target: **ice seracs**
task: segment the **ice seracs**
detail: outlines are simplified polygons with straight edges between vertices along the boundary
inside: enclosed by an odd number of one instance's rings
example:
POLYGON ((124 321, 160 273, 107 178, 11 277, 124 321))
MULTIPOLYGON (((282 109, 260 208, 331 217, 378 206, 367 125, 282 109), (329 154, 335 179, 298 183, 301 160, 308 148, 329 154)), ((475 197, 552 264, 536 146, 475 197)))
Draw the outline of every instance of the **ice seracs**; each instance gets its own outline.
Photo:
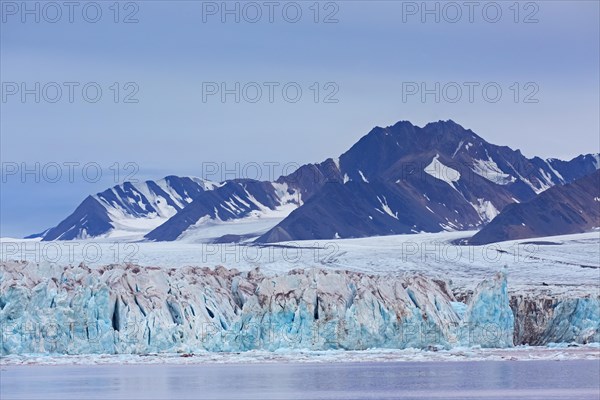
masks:
POLYGON ((462 313, 447 283, 420 275, 388 276, 316 269, 294 270, 282 275, 264 275, 258 269, 243 273, 221 267, 214 269, 190 267, 171 269, 130 265, 114 265, 91 269, 85 266, 65 267, 14 262, 0 264, 0 322, 3 328, 2 354, 50 353, 68 354, 111 353, 145 354, 160 352, 228 351, 298 349, 309 349, 426 348, 433 346, 451 347, 465 344, 492 347, 512 346, 511 311, 506 294, 506 281, 501 276, 481 285, 462 313), (490 324, 510 332, 491 339, 483 334, 482 329, 490 324))
POLYGON ((485 347, 509 347, 513 345, 514 320, 514 316, 509 304, 510 301, 508 293, 506 274, 500 271, 493 279, 484 281, 478 285, 472 298, 464 313, 463 320, 466 326, 470 327, 472 333, 483 336, 479 338, 470 336, 468 339, 463 337, 463 343, 470 345, 479 344, 485 347))

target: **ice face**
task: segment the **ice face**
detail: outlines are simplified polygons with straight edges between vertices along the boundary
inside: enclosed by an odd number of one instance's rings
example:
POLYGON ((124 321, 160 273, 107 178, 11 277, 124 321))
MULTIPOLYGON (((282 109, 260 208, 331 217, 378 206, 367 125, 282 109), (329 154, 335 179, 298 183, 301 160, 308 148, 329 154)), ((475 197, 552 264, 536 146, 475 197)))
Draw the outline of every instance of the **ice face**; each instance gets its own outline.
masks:
MULTIPOLYGON (((0 322, 2 326, 2 354, 52 353, 67 354, 111 353, 132 354, 175 352, 311 349, 424 348, 463 345, 479 345, 483 347, 512 347, 513 317, 507 292, 506 277, 502 274, 481 283, 467 304, 459 304, 445 282, 420 275, 386 276, 344 271, 328 271, 319 269, 293 270, 284 275, 266 276, 257 269, 244 273, 220 267, 214 269, 191 267, 172 269, 126 265, 114 265, 91 269, 85 266, 63 267, 11 262, 0 264, 0 322)), ((572 331, 598 321, 598 315, 589 315, 592 304, 575 306, 572 331)))
POLYGON ((478 285, 472 299, 465 312, 463 320, 465 325, 469 327, 469 334, 461 336, 463 345, 480 345, 483 347, 513 347, 514 316, 509 304, 510 302, 507 285, 507 281, 505 273, 499 272, 493 279, 484 281, 478 285))
POLYGON ((554 310, 554 314, 552 319, 545 334, 546 337, 555 342, 576 342, 583 343, 600 342, 600 302, 598 298, 582 298, 580 299, 570 299, 566 301, 559 302, 554 310))
POLYGON ((511 307, 517 317, 515 323, 515 344, 531 343, 535 345, 551 343, 589 343, 600 342, 600 298, 589 296, 577 298, 555 298, 547 296, 518 295, 511 298, 511 307))

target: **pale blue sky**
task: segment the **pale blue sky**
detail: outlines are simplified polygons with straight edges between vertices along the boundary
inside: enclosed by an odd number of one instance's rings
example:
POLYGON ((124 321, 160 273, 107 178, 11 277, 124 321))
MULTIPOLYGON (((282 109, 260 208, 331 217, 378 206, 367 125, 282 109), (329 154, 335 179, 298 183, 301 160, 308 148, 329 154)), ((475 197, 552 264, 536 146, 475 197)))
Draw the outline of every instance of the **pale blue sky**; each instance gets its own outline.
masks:
MULTIPOLYGON (((513 1, 500 2, 503 15, 498 23, 487 23, 477 8, 472 24, 464 14, 458 23, 434 22, 432 15, 422 24, 419 14, 402 16, 408 2, 352 1, 336 2, 338 23, 313 23, 312 1, 299 3, 304 14, 298 23, 287 23, 276 8, 275 23, 268 23, 266 15, 256 23, 221 23, 219 16, 207 16, 207 23, 202 22, 202 1, 138 1, 137 24, 114 23, 110 2, 102 2, 103 18, 96 24, 87 23, 76 10, 73 24, 64 17, 56 23, 21 23, 20 14, 3 13, 1 29, 1 81, 5 82, 97 82, 103 89, 103 98, 95 104, 84 102, 76 90, 74 103, 66 102, 66 92, 58 103, 20 101, 17 94, 1 103, 1 162, 96 162, 105 168, 105 179, 92 184, 78 179, 73 183, 39 184, 29 178, 23 183, 11 176, 1 187, 1 236, 30 234, 56 224, 87 195, 111 185, 108 167, 114 163, 134 162, 140 167, 139 178, 179 174, 202 175, 201 162, 291 162, 301 164, 339 155, 375 125, 386 126, 403 119, 421 125, 433 120, 453 119, 491 142, 521 149, 526 156, 570 158, 582 153, 599 151, 599 3, 595 1, 537 1, 536 23, 521 23, 533 9, 521 3, 520 23, 514 23, 513 1), (273 104, 264 99, 255 104, 217 101, 214 96, 202 102, 202 82, 298 82, 304 94, 298 103, 286 103, 277 91, 273 104), (477 89, 473 104, 466 100, 466 88, 461 102, 435 101, 431 95, 424 104, 416 95, 403 102, 403 82, 459 82, 498 82, 504 94, 498 103, 486 102, 477 89), (137 104, 113 103, 109 86, 114 82, 138 84, 137 104), (313 103, 311 83, 336 82, 338 103, 313 103), (528 90, 521 88, 519 103, 513 100, 512 83, 536 83, 538 104, 521 102, 528 90)), ((132 10, 121 10, 120 18, 132 10)))

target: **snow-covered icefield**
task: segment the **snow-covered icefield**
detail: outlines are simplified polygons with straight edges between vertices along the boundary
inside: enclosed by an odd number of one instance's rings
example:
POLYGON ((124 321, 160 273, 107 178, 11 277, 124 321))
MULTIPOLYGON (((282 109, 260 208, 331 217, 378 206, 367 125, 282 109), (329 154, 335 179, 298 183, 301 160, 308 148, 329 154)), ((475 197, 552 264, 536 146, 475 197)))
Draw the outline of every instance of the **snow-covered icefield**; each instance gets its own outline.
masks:
POLYGON ((55 263, 60 265, 85 263, 90 266, 129 262, 145 266, 175 267, 190 266, 223 266, 245 271, 260 267, 264 273, 281 273, 296 268, 309 268, 314 267, 351 270, 379 274, 421 272, 430 277, 440 277, 451 280, 454 288, 473 289, 477 283, 506 266, 510 292, 532 291, 553 294, 600 294, 600 231, 571 235, 504 242, 482 246, 464 246, 453 244, 457 240, 470 237, 474 232, 463 231, 320 241, 305 241, 282 243, 265 247, 242 244, 216 244, 181 242, 116 242, 93 240, 66 242, 42 242, 31 240, 0 238, 0 260, 5 261, 18 259, 44 263, 55 263))
MULTIPOLYGON (((431 278, 439 277, 450 282, 454 292, 472 290, 480 282, 502 269, 508 272, 508 290, 512 293, 530 293, 572 297, 600 295, 600 231, 588 233, 506 242, 484 246, 466 246, 455 244, 461 239, 470 237, 474 232, 450 232, 322 241, 291 242, 268 246, 179 242, 117 242, 90 240, 71 242, 41 242, 34 240, 12 239, 0 239, 0 260, 5 261, 19 259, 37 262, 41 264, 76 265, 83 262, 93 268, 108 264, 129 262, 145 266, 157 266, 165 268, 178 268, 186 266, 222 266, 248 271, 258 267, 266 274, 279 274, 297 268, 339 269, 386 275, 403 274, 407 272, 419 272, 431 278)), ((183 357, 179 354, 139 355, 13 355, 2 357, 1 365, 60 364, 128 364, 151 363, 195 364, 201 363, 338 362, 435 361, 459 361, 600 359, 600 348, 595 344, 585 346, 562 344, 546 347, 519 346, 507 349, 455 348, 449 350, 429 351, 414 349, 393 350, 376 349, 361 351, 315 351, 303 350, 230 352, 226 353, 200 352, 189 357, 183 357)))

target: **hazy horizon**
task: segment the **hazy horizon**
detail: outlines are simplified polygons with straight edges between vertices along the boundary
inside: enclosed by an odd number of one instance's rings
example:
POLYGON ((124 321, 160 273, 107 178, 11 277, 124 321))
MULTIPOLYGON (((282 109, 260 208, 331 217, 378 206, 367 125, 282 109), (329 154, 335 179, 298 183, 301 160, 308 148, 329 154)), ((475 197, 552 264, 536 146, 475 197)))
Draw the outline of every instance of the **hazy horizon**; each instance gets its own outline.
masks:
MULTIPOLYGON (((520 2, 518 10, 500 2, 500 18, 486 1, 471 13, 440 5, 436 15, 420 9, 422 2, 321 2, 317 11, 312 2, 298 2, 302 15, 297 21, 275 9, 272 23, 265 8, 257 21, 243 3, 226 2, 232 10, 239 6, 240 15, 222 14, 221 2, 149 2, 120 3, 118 11, 102 2, 100 21, 92 22, 94 9, 84 16, 78 7, 71 22, 66 8, 57 22, 52 22, 56 10, 40 7, 39 21, 20 8, 20 2, 3 2, 0 42, 2 84, 0 154, 3 166, 80 162, 100 164, 105 174, 98 182, 75 181, 43 184, 31 180, 2 182, 0 236, 23 236, 56 225, 86 197, 115 184, 110 175, 118 168, 119 179, 131 172, 126 163, 134 163, 138 179, 160 178, 166 175, 201 175, 201 163, 293 163, 299 165, 338 156, 375 126, 387 126, 404 119, 420 126, 433 121, 451 119, 492 143, 519 149, 528 157, 571 159, 578 155, 600 151, 598 50, 600 46, 599 3, 586 1, 520 2), (299 101, 290 100, 280 89, 286 85, 303 90, 299 101), (238 84, 249 91, 221 96, 221 83, 229 92, 238 84), (277 83, 272 102, 268 97, 269 83, 277 83), (98 87, 103 92, 98 101, 88 99, 98 87), (259 101, 253 102, 257 85, 263 91, 259 101), (70 84, 75 84, 73 101, 67 98, 70 84), (57 86, 63 95, 55 102, 57 86), (492 96, 498 87, 503 95, 492 96), (88 84, 92 92, 81 93, 88 84), (490 85, 490 93, 481 90, 490 85)), ((282 8, 293 2, 278 3, 282 8)))

